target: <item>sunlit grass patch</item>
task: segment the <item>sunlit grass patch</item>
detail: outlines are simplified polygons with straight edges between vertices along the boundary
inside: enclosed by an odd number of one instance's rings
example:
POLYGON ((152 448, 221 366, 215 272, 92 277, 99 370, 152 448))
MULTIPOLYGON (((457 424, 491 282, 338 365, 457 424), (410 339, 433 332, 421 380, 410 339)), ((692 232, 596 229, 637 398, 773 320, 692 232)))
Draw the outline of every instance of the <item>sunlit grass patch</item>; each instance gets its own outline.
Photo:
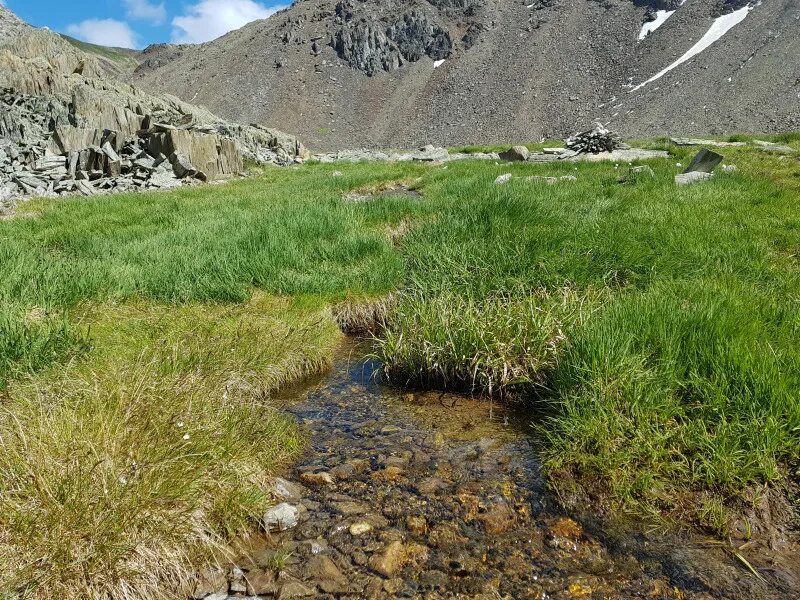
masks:
POLYGON ((564 340, 563 330, 568 322, 572 327, 582 322, 599 306, 601 294, 577 292, 569 288, 552 291, 518 289, 478 299, 459 294, 443 294, 427 297, 419 293, 400 296, 388 321, 389 325, 377 340, 379 357, 384 361, 389 379, 396 384, 442 389, 455 389, 474 393, 505 395, 513 389, 541 388, 547 386, 558 355, 559 347, 564 340))
POLYGON ((711 489, 731 499, 751 483, 773 481, 781 477, 780 463, 797 456, 800 423, 800 352, 795 339, 800 327, 797 299, 784 301, 769 293, 732 281, 722 282, 695 280, 690 283, 660 284, 643 293, 624 294, 597 313, 589 323, 567 332, 568 339, 555 376, 554 414, 541 431, 548 438, 547 462, 554 471, 570 466, 587 476, 601 478, 606 488, 623 501, 643 500, 657 502, 693 489, 711 489))
POLYGON ((11 304, 0 304, 0 392, 5 388, 10 378, 39 369, 70 354, 82 351, 87 346, 87 341, 68 321, 60 312, 49 314, 41 308, 25 308, 11 304))
POLYGON ((294 300, 258 294, 245 305, 190 304, 176 307, 143 301, 83 305, 73 312, 79 327, 89 328, 94 347, 89 353, 67 364, 12 383, 0 417, 0 590, 8 592, 28 590, 36 597, 175 597, 181 584, 192 579, 195 566, 224 552, 227 538, 253 529, 270 500, 266 478, 300 448, 303 441, 294 422, 271 405, 269 397, 280 385, 325 368, 340 335, 323 302, 311 298, 294 300))

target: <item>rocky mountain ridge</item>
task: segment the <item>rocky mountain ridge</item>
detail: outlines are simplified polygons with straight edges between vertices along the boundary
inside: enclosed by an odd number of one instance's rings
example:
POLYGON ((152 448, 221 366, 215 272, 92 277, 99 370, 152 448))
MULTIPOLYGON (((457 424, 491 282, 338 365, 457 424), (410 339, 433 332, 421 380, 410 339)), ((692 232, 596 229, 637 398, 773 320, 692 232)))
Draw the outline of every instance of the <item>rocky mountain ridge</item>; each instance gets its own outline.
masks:
POLYGON ((800 5, 794 0, 450 0, 300 0, 267 20, 254 22, 211 43, 187 47, 161 46, 147 50, 133 81, 150 89, 166 91, 221 113, 224 117, 244 121, 269 119, 322 151, 347 147, 411 147, 429 144, 508 143, 569 135, 598 120, 629 136, 720 134, 747 131, 768 133, 800 128, 800 5), (699 42, 711 36, 744 10, 745 17, 693 56, 639 89, 634 88, 668 67, 699 42))

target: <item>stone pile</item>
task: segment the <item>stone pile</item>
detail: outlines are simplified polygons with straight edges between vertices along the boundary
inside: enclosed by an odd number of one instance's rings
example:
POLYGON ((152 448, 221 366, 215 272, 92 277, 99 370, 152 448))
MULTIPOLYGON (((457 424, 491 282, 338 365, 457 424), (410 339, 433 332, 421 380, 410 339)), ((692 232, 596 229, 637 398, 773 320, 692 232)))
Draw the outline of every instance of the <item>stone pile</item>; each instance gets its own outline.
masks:
POLYGON ((31 196, 50 197, 73 194, 88 196, 100 193, 140 191, 172 188, 201 181, 217 180, 242 173, 244 158, 263 164, 287 165, 302 161, 310 155, 295 137, 277 131, 257 126, 245 127, 222 122, 206 125, 185 118, 182 126, 154 121, 157 116, 173 117, 163 111, 132 117, 139 127, 136 131, 98 128, 75 114, 73 105, 52 96, 35 96, 4 87, 0 96, 0 216, 11 212, 19 199, 31 196))
POLYGON ((0 40, 0 214, 9 213, 18 199, 25 196, 47 196, 169 188, 191 182, 222 179, 238 175, 243 171, 243 160, 281 165, 301 162, 310 155, 295 137, 267 128, 226 122, 202 107, 190 105, 170 95, 150 93, 109 76, 94 56, 81 51, 50 31, 33 29, 0 12, 0 26, 15 26, 16 35, 0 40))
POLYGON ((566 144, 567 148, 576 154, 598 154, 604 152, 611 152, 617 149, 624 149, 628 148, 617 134, 609 130, 599 123, 593 129, 580 133, 574 135, 567 139, 566 144))
POLYGON ((242 172, 242 157, 232 140, 211 134, 179 129, 174 126, 146 122, 147 128, 128 138, 112 130, 84 130, 71 126, 67 121, 41 110, 43 100, 7 89, 3 91, 0 124, 0 211, 11 209, 14 199, 26 196, 50 197, 69 194, 93 195, 97 193, 172 188, 189 182, 221 178, 242 172), (85 147, 79 148, 81 140, 91 142, 85 147))

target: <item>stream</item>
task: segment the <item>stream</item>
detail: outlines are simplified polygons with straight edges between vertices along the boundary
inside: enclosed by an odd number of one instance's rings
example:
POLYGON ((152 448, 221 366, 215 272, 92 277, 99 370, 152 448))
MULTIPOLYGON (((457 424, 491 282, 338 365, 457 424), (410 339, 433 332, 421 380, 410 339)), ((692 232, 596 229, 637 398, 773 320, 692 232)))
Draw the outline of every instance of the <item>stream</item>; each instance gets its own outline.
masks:
POLYGON ((265 517, 273 532, 240 542, 235 570, 228 576, 231 594, 277 598, 382 598, 563 599, 636 598, 704 600, 715 598, 795 598, 793 593, 755 577, 727 553, 685 533, 647 533, 615 528, 607 523, 565 513, 545 485, 527 425, 532 418, 489 403, 451 394, 403 392, 380 384, 374 374, 380 365, 362 358, 364 348, 346 347, 332 369, 326 375, 285 393, 284 405, 309 431, 310 447, 294 470, 275 482, 275 494, 280 504, 265 517))

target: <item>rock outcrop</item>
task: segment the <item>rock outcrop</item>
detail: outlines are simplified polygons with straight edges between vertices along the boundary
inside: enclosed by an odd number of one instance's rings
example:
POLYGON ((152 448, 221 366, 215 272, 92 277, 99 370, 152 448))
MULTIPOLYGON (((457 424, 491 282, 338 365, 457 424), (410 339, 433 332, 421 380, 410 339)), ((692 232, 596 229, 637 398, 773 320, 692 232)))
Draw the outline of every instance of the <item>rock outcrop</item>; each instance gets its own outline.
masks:
POLYGON ((283 165, 303 160, 309 154, 294 136, 259 126, 244 126, 225 121, 205 109, 184 102, 168 94, 148 93, 136 87, 107 77, 99 61, 53 33, 28 26, 0 7, 0 125, 0 211, 8 209, 17 197, 32 195, 91 194, 103 192, 173 187, 191 181, 206 181, 230 177, 243 172, 243 160, 283 165))
MULTIPOLYGON (((355 6, 352 0, 340 0, 335 7, 335 23, 330 45, 341 59, 354 68, 362 71, 370 77, 379 71, 393 71, 408 63, 414 63, 426 56, 436 61, 448 58, 454 50, 454 44, 448 29, 437 23, 434 17, 421 10, 413 9, 404 13, 388 26, 383 21, 364 18, 360 13, 361 7, 355 6)), ((477 0, 431 0, 430 4, 442 9, 459 10, 468 14, 472 13, 479 4, 477 0)))

